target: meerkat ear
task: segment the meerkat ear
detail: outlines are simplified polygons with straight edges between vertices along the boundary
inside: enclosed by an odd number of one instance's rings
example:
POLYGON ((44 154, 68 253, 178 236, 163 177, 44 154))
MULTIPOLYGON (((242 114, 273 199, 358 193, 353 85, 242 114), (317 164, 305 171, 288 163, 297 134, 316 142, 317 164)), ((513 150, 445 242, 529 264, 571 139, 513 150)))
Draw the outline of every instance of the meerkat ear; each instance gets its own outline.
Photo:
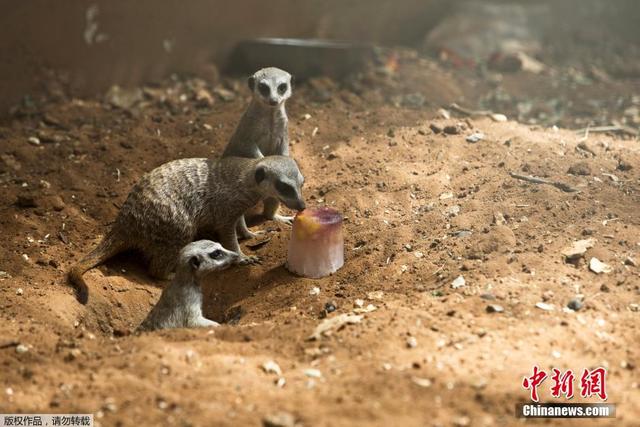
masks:
POLYGON ((248 86, 251 91, 253 92, 255 85, 255 78, 254 76, 250 76, 247 81, 248 86))
POLYGON ((261 166, 257 168, 255 172, 255 179, 257 184, 259 184, 264 180, 266 176, 266 172, 264 168, 264 167, 261 166))
POLYGON ((200 264, 200 260, 198 256, 192 256, 189 261, 190 264, 193 270, 197 270, 199 268, 200 264))

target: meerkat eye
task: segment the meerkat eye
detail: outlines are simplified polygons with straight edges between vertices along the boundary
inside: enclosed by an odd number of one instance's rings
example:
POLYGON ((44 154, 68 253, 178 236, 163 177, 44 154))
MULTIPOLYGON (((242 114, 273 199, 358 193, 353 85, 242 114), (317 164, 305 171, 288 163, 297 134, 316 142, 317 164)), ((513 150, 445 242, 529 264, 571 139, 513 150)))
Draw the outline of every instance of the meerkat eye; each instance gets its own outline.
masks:
POLYGON ((214 259, 218 259, 222 258, 223 254, 223 251, 218 249, 216 250, 215 250, 209 254, 210 258, 214 259))
POLYGON ((296 197, 296 192, 294 188, 292 186, 281 181, 276 181, 275 185, 277 192, 286 197, 296 197))
POLYGON ((278 86, 278 93, 282 95, 282 94, 286 93, 287 89, 287 84, 285 83, 283 83, 278 86))
POLYGON ((258 89, 260 93, 264 96, 269 96, 270 94, 270 89, 269 85, 263 82, 260 82, 258 86, 258 89))

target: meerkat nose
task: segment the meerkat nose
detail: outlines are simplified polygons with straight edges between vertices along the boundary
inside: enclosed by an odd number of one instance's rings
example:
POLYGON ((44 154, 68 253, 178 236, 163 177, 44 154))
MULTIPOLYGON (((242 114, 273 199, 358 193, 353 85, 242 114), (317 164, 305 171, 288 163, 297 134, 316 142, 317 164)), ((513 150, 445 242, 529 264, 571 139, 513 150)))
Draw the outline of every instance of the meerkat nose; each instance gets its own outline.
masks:
POLYGON ((272 106, 276 106, 278 104, 277 100, 272 98, 272 99, 269 100, 269 104, 272 106))

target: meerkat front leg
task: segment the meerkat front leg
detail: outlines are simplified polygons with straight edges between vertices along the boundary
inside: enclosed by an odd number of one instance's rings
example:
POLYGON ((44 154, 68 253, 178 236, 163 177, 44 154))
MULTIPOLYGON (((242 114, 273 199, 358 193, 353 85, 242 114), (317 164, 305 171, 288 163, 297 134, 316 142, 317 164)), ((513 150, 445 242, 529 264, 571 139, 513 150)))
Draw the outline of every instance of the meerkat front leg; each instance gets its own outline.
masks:
POLYGON ((236 263, 241 265, 254 264, 261 262, 258 256, 248 256, 243 253, 239 244, 238 241, 236 230, 240 220, 239 218, 235 223, 229 224, 220 229, 220 242, 225 249, 235 252, 239 255, 236 263))
POLYGON ((258 237, 266 233, 265 231, 261 230, 253 232, 248 229, 244 215, 243 215, 238 222, 238 225, 236 229, 237 234, 240 239, 250 239, 258 237))
POLYGON ((290 216, 284 216, 277 214, 278 208, 279 210, 280 202, 275 198, 268 198, 264 200, 264 209, 263 213, 264 217, 268 219, 273 220, 284 223, 288 225, 292 225, 294 217, 290 216))

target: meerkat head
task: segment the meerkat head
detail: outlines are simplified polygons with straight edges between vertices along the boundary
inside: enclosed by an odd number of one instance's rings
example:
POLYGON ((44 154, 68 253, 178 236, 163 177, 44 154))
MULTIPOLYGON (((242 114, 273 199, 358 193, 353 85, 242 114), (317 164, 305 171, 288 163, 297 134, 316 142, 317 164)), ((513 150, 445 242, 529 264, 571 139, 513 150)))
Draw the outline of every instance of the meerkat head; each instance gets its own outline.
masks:
POLYGON ((237 253, 223 248, 221 244, 208 240, 201 240, 190 243, 181 250, 179 257, 179 268, 185 268, 191 271, 197 278, 202 277, 211 272, 222 270, 233 264, 238 257, 237 253))
POLYGON ((267 67, 258 71, 248 78, 248 85, 253 94, 254 99, 261 101, 265 105, 272 107, 278 106, 284 103, 292 94, 292 87, 293 77, 285 71, 274 67, 267 67))
POLYGON ((272 197, 277 199, 287 207, 297 211, 301 211, 305 209, 305 204, 301 190, 304 183, 304 179, 296 163, 292 158, 285 156, 268 156, 261 159, 257 164, 255 170, 255 181, 264 197, 272 197))

